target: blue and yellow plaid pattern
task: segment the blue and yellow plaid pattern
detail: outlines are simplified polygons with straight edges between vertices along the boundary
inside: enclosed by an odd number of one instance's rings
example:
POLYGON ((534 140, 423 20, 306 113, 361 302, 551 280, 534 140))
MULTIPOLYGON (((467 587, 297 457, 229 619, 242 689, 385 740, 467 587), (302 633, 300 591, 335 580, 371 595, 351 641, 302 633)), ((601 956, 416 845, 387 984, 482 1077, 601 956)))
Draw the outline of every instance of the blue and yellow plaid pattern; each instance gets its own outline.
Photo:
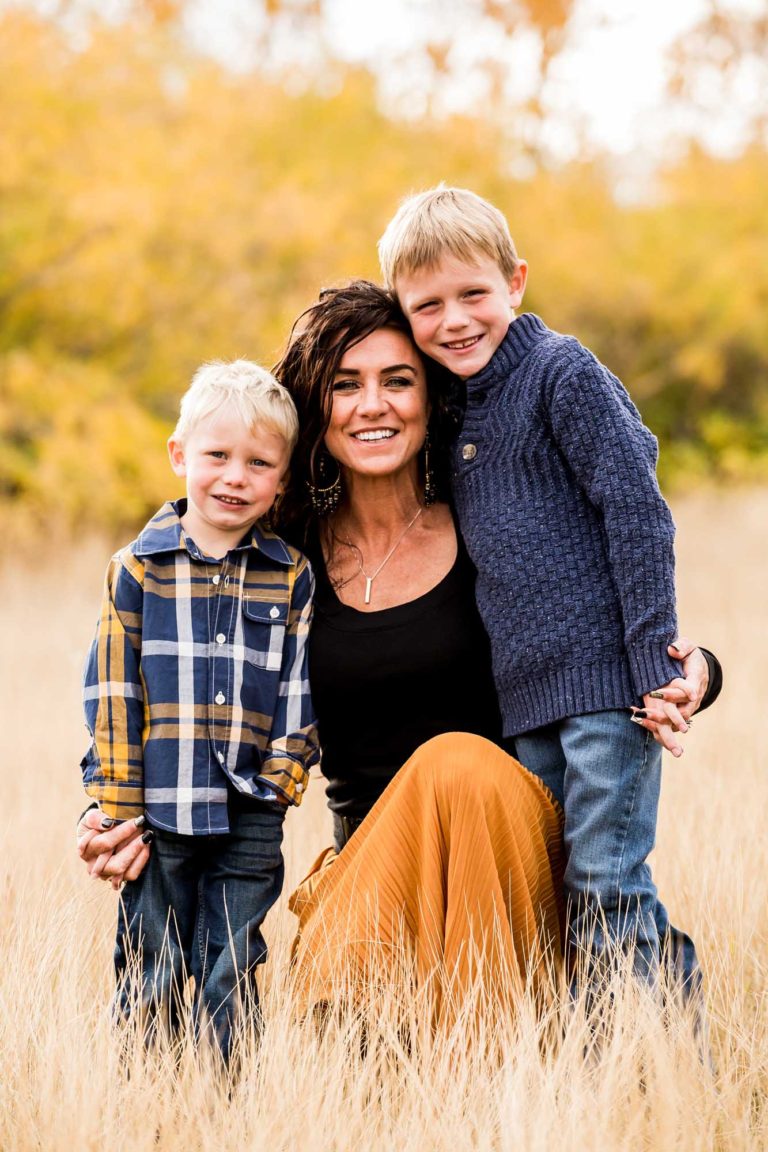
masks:
POLYGON ((108 566, 100 618, 85 669, 84 708, 93 743, 81 764, 85 788, 111 817, 126 819, 145 811, 151 824, 182 834, 212 834, 228 832, 228 785, 257 798, 299 804, 319 751, 307 675, 307 646, 314 580, 306 557, 257 524, 248 538, 219 561, 204 556, 184 533, 180 521, 186 501, 165 504, 133 543, 115 555, 108 566))

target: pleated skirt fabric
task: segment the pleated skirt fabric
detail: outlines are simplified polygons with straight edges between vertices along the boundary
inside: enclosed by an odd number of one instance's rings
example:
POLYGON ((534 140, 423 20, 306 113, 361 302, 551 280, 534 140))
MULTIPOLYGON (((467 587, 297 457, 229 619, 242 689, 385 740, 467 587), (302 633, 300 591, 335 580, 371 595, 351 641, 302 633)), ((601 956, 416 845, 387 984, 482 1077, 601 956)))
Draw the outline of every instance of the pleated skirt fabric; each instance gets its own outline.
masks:
POLYGON ((468 733, 444 733, 421 746, 398 773, 339 855, 328 849, 288 902, 300 921, 293 949, 292 980, 299 1012, 358 996, 398 979, 428 989, 435 1016, 455 1015, 469 996, 514 1008, 515 999, 526 985, 537 993, 549 986, 561 962, 564 913, 562 898, 563 855, 561 814, 541 782, 495 744, 468 733))

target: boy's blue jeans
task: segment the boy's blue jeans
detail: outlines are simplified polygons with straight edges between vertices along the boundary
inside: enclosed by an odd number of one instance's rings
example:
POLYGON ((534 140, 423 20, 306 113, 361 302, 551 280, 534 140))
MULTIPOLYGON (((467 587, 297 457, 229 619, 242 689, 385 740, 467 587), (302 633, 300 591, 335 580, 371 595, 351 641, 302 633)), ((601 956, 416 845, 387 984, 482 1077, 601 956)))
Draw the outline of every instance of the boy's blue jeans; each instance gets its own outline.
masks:
POLYGON ((652 984, 657 979, 662 958, 680 982, 686 998, 700 991, 700 975, 694 946, 689 937, 670 926, 666 910, 658 899, 647 859, 654 845, 660 792, 661 748, 646 729, 630 721, 630 712, 612 710, 568 718, 516 737, 513 743, 519 760, 545 783, 564 810, 566 860, 565 885, 570 907, 568 946, 587 950, 588 966, 598 966, 612 944, 631 953, 635 973, 652 984))
POLYGON ((172 1035, 178 1028, 185 987, 190 976, 195 977, 195 1026, 210 1028, 225 1061, 229 1060, 233 1029, 245 995, 257 1004, 256 965, 265 962, 267 950, 260 926, 281 892, 284 870, 281 848, 285 806, 254 803, 232 811, 229 834, 209 836, 179 835, 156 828, 150 858, 140 877, 123 888, 118 924, 115 957, 119 1010, 126 1018, 136 1006, 141 1008, 146 1038, 159 1026, 172 1035), (137 988, 133 978, 139 975, 142 987, 137 988))

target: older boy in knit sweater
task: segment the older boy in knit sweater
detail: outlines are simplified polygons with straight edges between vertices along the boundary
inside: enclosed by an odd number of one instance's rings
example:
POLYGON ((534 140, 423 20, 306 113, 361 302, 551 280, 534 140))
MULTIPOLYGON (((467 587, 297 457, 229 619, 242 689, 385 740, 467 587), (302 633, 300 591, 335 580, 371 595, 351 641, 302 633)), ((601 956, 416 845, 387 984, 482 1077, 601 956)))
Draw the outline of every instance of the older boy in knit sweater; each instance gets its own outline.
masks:
MULTIPOLYGON (((553 332, 533 313, 514 317, 523 297, 528 267, 517 255, 504 216, 471 191, 440 187, 405 200, 378 244, 385 281, 399 298, 420 349, 466 382, 466 414, 454 451, 454 500, 462 534, 477 570, 477 600, 490 639, 505 738, 521 761, 542 780, 565 810, 566 886, 572 909, 569 940, 580 944, 590 972, 617 949, 630 953, 635 972, 653 983, 659 970, 660 944, 671 931, 646 861, 654 843, 660 785, 661 743, 680 756, 676 732, 685 732, 695 702, 669 649, 677 633, 674 584, 673 521, 655 480, 657 444, 620 382, 576 339, 553 332)), ((697 978, 694 948, 685 936, 677 958, 689 983, 697 978)))

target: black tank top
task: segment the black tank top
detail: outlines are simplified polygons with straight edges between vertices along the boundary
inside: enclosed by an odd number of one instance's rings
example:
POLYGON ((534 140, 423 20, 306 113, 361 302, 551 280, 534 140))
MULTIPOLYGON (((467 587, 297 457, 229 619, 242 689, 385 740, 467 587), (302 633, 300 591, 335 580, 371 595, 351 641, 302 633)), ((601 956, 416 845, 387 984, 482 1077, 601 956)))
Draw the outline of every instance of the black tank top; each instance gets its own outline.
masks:
POLYGON ((446 731, 468 731, 501 742, 501 724, 492 677, 490 647, 474 601, 474 569, 460 540, 457 558, 449 573, 430 591, 408 603, 380 611, 362 612, 343 604, 332 589, 318 553, 311 557, 317 580, 314 617, 309 642, 310 681, 322 748, 322 771, 329 781, 328 794, 330 809, 348 817, 363 817, 401 766, 421 743, 446 731))

